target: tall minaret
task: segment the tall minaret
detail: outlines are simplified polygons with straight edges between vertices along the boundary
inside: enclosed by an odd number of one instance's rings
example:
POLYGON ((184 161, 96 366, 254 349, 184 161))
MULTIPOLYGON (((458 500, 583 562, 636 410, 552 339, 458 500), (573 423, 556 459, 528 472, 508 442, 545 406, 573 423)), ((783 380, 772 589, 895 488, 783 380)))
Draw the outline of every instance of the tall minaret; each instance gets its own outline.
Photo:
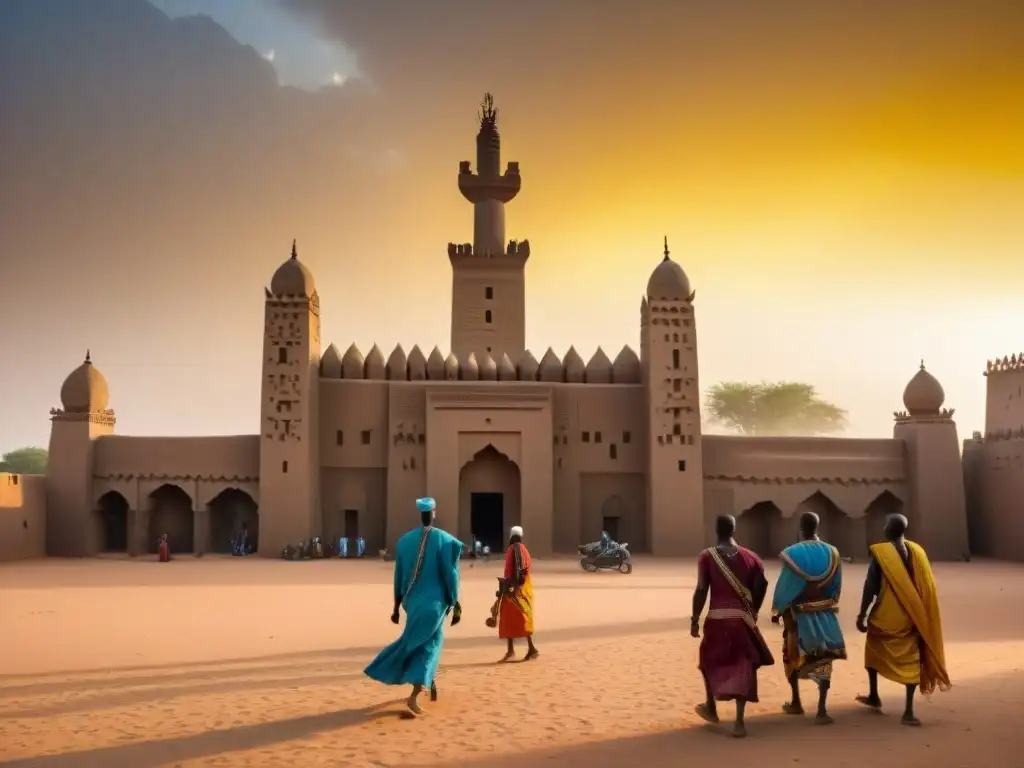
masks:
POLYGON ((646 304, 642 304, 641 356, 647 400, 648 426, 647 508, 651 548, 654 555, 695 556, 704 548, 708 529, 704 506, 699 378, 694 300, 695 294, 682 267, 671 259, 666 238, 662 262, 653 270, 648 283, 646 304))
POLYGON ((285 545, 307 539, 323 530, 320 496, 319 420, 320 305, 312 274, 299 258, 294 241, 290 258, 276 270, 266 294, 262 370, 258 555, 276 557, 285 545))
POLYGON ((472 173, 470 161, 460 162, 458 182, 460 192, 474 207, 474 241, 472 245, 449 244, 449 256, 453 271, 451 350, 462 360, 472 352, 480 361, 486 353, 496 360, 505 352, 515 361, 525 349, 525 267, 529 254, 529 241, 505 243, 505 205, 519 193, 521 182, 518 162, 510 162, 503 175, 500 171, 500 137, 497 126, 498 111, 490 94, 485 94, 479 115, 480 128, 477 137, 477 173, 472 173))

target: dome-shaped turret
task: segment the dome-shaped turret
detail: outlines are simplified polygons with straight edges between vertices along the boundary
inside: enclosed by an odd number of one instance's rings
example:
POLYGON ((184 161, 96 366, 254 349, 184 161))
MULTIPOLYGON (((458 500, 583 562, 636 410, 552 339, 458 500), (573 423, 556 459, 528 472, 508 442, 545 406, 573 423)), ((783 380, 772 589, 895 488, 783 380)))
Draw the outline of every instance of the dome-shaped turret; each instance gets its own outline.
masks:
POLYGON ((461 379, 467 381, 477 381, 480 377, 480 369, 475 353, 471 352, 460 360, 460 369, 461 379))
POLYGON ((445 358, 442 354, 439 348, 435 346, 429 356, 426 363, 426 372, 428 380, 444 380, 446 377, 446 367, 445 358))
POLYGON ((692 295, 689 279, 681 266, 670 258, 666 236, 663 260, 653 271, 649 279, 647 290, 647 296, 650 300, 673 301, 688 301, 692 295))
POLYGON ((600 346, 596 351, 586 366, 586 382, 605 384, 610 383, 612 379, 612 363, 600 346))
POLYGON ((615 384, 635 384, 641 382, 641 365, 638 355, 627 345, 625 345, 615 359, 612 366, 612 379, 615 384))
POLYGON ((566 381, 570 383, 584 383, 586 367, 582 358, 572 345, 570 347, 563 361, 566 381))
POLYGON ((426 359, 417 344, 410 351, 407 362, 409 380, 416 381, 424 380, 426 377, 426 359))
POLYGON ((357 346, 353 342, 347 350, 342 359, 342 376, 346 379, 363 379, 364 373, 364 358, 357 346))
POLYGON ((446 380, 453 381, 459 379, 460 364, 455 354, 450 352, 449 354, 445 359, 443 364, 444 368, 444 377, 446 380))
POLYGON ((926 370, 922 359, 918 372, 911 379, 904 390, 903 397, 904 406, 911 415, 931 415, 938 414, 944 402, 945 396, 943 388, 938 380, 926 370))
POLYGON ((386 366, 386 378, 389 380, 407 380, 407 357, 402 347, 399 343, 388 358, 386 366))
POLYGON ((507 353, 503 353, 502 357, 497 367, 498 379, 501 381, 512 381, 517 379, 516 367, 512 362, 507 353))
POLYGON ((484 381, 496 381, 498 377, 498 370, 497 365, 492 356, 489 352, 484 352, 483 357, 479 363, 480 379, 484 381))
POLYGON ((312 274, 308 268, 298 259, 296 244, 294 240, 290 258, 277 269, 272 278, 270 289, 272 294, 276 297, 312 297, 315 292, 315 285, 312 274))
POLYGON ((564 369, 562 364, 553 349, 549 347, 539 364, 539 380, 546 382, 564 382, 564 369))
POLYGON ((320 369, 320 376, 326 378, 341 378, 342 374, 342 358, 340 352, 332 342, 324 352, 321 358, 320 369))
POLYGON ((62 385, 60 394, 63 410, 68 413, 95 413, 107 410, 109 403, 109 391, 106 379, 91 362, 91 354, 87 351, 84 362, 67 377, 62 385))
POLYGON ((386 376, 386 363, 383 355, 377 344, 375 343, 366 357, 364 364, 364 378, 368 380, 384 380, 386 376))
POLYGON ((520 357, 517 364, 518 379, 524 381, 537 381, 539 370, 539 365, 534 355, 529 350, 525 350, 520 357))

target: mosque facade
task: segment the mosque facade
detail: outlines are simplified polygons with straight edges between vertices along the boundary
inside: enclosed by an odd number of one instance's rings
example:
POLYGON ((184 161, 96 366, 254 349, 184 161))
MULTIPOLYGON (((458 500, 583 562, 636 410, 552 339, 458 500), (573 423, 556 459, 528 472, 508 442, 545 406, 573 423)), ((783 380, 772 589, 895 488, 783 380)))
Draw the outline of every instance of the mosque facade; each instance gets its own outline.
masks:
POLYGON ((665 244, 639 303, 639 345, 582 359, 576 350, 533 352, 525 346, 526 276, 530 243, 505 239, 505 207, 522 189, 518 162, 501 168, 497 112, 488 98, 481 109, 475 170, 468 161, 459 164, 458 189, 474 210, 474 242, 447 246, 453 274, 450 348, 341 349, 320 339, 320 300, 312 274, 294 249, 265 288, 260 420, 254 434, 228 437, 137 437, 117 435, 107 382, 89 357, 63 382, 60 407, 51 412, 50 466, 45 481, 45 551, 52 556, 87 556, 110 551, 139 555, 155 551, 158 537, 167 533, 173 553, 229 551, 231 537, 244 525, 263 556, 277 557, 285 546, 314 536, 364 538, 370 552, 389 547, 417 520, 412 500, 425 494, 437 499, 437 523, 460 538, 500 547, 512 525, 521 525, 535 555, 569 552, 607 530, 637 553, 694 556, 712 540, 713 518, 725 512, 738 516, 741 542, 771 557, 795 539, 795 514, 808 509, 821 515, 823 536, 856 557, 879 539, 886 514, 900 511, 909 518, 912 533, 936 559, 960 559, 969 549, 965 490, 956 425, 940 384, 923 366, 909 379, 890 439, 769 438, 702 435, 696 292, 665 244))

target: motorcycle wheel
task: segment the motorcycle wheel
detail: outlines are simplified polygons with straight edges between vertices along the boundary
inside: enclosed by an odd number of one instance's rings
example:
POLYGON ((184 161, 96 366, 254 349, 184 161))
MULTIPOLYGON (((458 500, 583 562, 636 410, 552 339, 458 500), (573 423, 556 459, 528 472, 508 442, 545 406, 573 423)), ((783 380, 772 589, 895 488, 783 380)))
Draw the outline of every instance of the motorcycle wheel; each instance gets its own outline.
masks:
POLYGON ((628 562, 624 562, 619 565, 619 571, 623 574, 629 575, 632 571, 632 564, 628 562))
POLYGON ((598 570, 598 566, 593 563, 585 561, 581 561, 581 564, 584 570, 588 572, 595 572, 598 570))

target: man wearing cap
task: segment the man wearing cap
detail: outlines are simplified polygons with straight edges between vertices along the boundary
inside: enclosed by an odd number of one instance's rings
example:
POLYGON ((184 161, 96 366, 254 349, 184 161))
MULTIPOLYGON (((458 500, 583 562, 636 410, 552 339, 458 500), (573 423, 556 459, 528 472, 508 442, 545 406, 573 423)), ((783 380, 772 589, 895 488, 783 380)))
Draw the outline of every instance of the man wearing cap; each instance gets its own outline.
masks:
POLYGON ((400 637, 381 651, 365 670, 367 676, 386 685, 412 685, 413 689, 406 703, 413 716, 423 714, 417 699, 424 688, 429 688, 432 702, 438 698, 435 680, 444 639, 444 623, 450 612, 452 627, 461 621, 461 606, 459 602, 459 563, 463 545, 454 537, 433 525, 436 512, 436 502, 430 498, 421 498, 415 502, 421 518, 421 526, 404 534, 397 542, 395 554, 393 624, 400 624, 400 607, 406 611, 406 625, 400 637))
POLYGON ((523 529, 519 526, 513 526, 510 531, 509 547, 506 551, 504 577, 501 581, 498 627, 499 638, 507 640, 507 651, 502 661, 507 662, 515 659, 514 640, 525 638, 528 646, 524 661, 534 660, 539 655, 533 641, 534 626, 532 574, 532 563, 530 555, 523 542, 523 529))

